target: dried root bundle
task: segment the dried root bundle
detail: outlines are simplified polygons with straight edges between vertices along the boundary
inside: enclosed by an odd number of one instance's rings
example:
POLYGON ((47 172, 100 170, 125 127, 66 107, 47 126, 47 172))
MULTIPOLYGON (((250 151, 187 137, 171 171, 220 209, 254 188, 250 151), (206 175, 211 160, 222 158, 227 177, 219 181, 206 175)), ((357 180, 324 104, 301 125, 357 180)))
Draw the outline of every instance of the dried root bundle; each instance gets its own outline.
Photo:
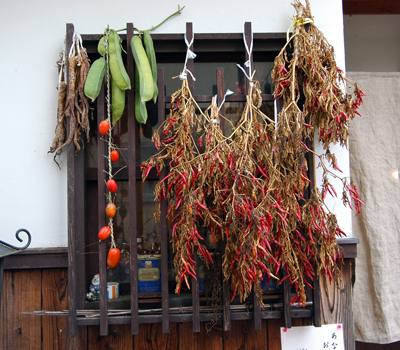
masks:
POLYGON ((78 152, 81 148, 81 135, 83 131, 89 140, 89 117, 90 111, 88 98, 84 95, 84 86, 90 67, 90 62, 86 50, 81 45, 75 34, 73 42, 67 62, 62 58, 57 62, 60 76, 57 114, 57 123, 55 131, 55 136, 51 147, 49 153, 55 153, 55 156, 60 155, 63 149, 73 141, 78 152), (68 82, 65 81, 64 72, 64 64, 68 64, 68 82), (67 117, 69 120, 69 129, 67 132, 67 117))

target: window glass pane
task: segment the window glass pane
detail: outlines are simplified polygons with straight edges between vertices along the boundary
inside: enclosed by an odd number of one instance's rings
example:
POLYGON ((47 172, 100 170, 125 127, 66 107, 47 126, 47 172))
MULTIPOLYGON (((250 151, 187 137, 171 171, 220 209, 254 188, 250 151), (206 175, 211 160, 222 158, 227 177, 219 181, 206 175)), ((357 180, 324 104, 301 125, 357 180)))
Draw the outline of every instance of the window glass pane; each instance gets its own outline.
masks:
POLYGON ((253 66, 255 71, 256 71, 255 75, 255 79, 259 81, 262 93, 267 94, 272 94, 274 89, 271 74, 274 64, 273 62, 254 62, 253 66))

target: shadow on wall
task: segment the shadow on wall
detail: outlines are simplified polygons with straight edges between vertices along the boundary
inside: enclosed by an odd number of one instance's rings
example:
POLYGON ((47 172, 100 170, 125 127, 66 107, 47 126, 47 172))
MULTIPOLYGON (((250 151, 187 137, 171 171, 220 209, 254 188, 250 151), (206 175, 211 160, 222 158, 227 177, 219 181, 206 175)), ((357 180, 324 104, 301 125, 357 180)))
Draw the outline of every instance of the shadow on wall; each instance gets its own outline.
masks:
POLYGON ((397 44, 400 42, 400 15, 344 15, 344 22, 345 40, 346 70, 349 71, 382 72, 400 72, 400 45, 397 44))

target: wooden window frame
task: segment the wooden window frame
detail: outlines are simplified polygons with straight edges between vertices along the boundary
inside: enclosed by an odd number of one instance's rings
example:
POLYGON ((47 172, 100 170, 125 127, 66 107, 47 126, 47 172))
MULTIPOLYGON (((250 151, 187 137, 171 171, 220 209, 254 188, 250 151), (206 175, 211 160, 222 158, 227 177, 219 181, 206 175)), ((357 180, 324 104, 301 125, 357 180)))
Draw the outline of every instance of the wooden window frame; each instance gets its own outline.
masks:
MULTIPOLYGON (((98 148, 97 158, 98 162, 97 175, 85 169, 85 152, 81 151, 76 154, 74 147, 70 145, 67 150, 68 180, 68 277, 69 282, 68 301, 69 336, 77 336, 77 326, 100 325, 100 336, 107 336, 109 324, 131 324, 131 334, 139 334, 139 323, 162 323, 162 333, 169 333, 169 322, 193 322, 193 332, 200 332, 200 321, 211 321, 212 314, 200 313, 199 285, 197 280, 192 279, 192 302, 193 312, 189 314, 170 314, 169 309, 167 249, 168 251, 168 236, 166 220, 161 222, 161 269, 162 291, 161 299, 162 313, 151 315, 138 315, 138 287, 137 254, 130 254, 130 278, 131 312, 130 316, 108 316, 106 265, 107 243, 99 241, 100 306, 100 317, 90 318, 77 317, 77 310, 85 309, 85 298, 87 287, 85 281, 85 184, 88 179, 97 181, 98 185, 98 228, 102 227, 106 221, 104 210, 105 204, 105 161, 106 145, 98 136, 97 142, 98 148)), ((231 330, 231 320, 253 320, 255 329, 261 329, 262 319, 283 319, 285 327, 290 328, 292 317, 312 317, 315 326, 321 326, 320 290, 319 279, 314 278, 313 308, 293 308, 289 305, 290 295, 290 285, 287 279, 283 285, 283 307, 278 310, 261 311, 258 297, 254 295, 253 311, 237 313, 230 310, 229 282, 223 281, 223 310, 220 316, 224 331, 231 330)), ((139 127, 135 118, 128 118, 129 142, 128 162, 131 169, 136 169, 136 177, 129 177, 129 168, 120 174, 129 180, 130 252, 137 252, 136 183, 141 177, 136 158, 136 150, 139 127)), ((251 23, 247 22, 244 26, 244 35, 248 45, 253 38, 255 51, 277 54, 286 41, 286 33, 252 33, 251 23)), ((201 50, 208 45, 229 42, 232 46, 241 47, 244 53, 243 33, 229 33, 227 34, 194 34, 194 45, 201 50)), ((168 45, 176 45, 177 50, 187 50, 184 44, 184 34, 152 34, 155 44, 168 41, 168 45)), ((129 44, 133 34, 133 23, 127 23, 127 34, 120 36, 126 42, 127 62, 126 68, 131 81, 134 82, 134 62, 129 44)), ((158 87, 159 87, 158 115, 160 124, 165 118, 165 104, 171 101, 170 97, 164 95, 164 70, 159 69, 158 87)), ((97 123, 105 119, 104 87, 97 100, 97 123)), ((220 67, 217 71, 217 83, 218 101, 223 100, 224 72, 220 67)), ((127 112, 129 116, 134 116, 134 86, 127 93, 127 112)), ((82 35, 84 47, 96 47, 100 35, 82 35)), ((67 48, 71 47, 74 30, 73 24, 67 24, 67 48)), ((229 102, 245 102, 245 95, 232 95, 225 98, 229 102)), ((193 38, 193 28, 191 23, 186 23, 186 38, 193 38)), ((211 102, 212 96, 195 96, 196 102, 211 102)), ((356 253, 352 247, 346 254, 346 258, 355 257, 356 253)), ((273 101, 273 95, 262 94, 263 101, 273 101)), ((188 69, 194 73, 194 61, 188 60, 188 69)), ((190 90, 194 91, 193 79, 189 75, 188 80, 190 90)), ((166 210, 166 202, 162 206, 161 218, 165 218, 166 210)), ((348 241, 346 245, 353 247, 356 243, 348 241)), ((159 179, 155 173, 148 178, 159 179)), ((309 176, 312 181, 313 174, 311 171, 309 176)), ((220 114, 224 114, 223 106, 220 114)))

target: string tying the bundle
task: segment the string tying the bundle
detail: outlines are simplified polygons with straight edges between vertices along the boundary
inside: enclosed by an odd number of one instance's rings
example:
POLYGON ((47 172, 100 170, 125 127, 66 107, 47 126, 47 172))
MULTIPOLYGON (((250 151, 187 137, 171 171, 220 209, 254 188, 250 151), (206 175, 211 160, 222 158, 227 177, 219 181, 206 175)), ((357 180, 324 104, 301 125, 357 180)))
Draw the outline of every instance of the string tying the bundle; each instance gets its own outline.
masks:
POLYGON ((187 79, 187 73, 189 73, 194 81, 196 81, 196 80, 193 74, 187 67, 188 58, 189 59, 193 59, 197 56, 190 48, 193 43, 194 39, 194 35, 192 38, 189 44, 185 33, 184 39, 187 46, 187 50, 185 60, 184 67, 182 72, 179 76, 179 79, 183 80, 187 79))

